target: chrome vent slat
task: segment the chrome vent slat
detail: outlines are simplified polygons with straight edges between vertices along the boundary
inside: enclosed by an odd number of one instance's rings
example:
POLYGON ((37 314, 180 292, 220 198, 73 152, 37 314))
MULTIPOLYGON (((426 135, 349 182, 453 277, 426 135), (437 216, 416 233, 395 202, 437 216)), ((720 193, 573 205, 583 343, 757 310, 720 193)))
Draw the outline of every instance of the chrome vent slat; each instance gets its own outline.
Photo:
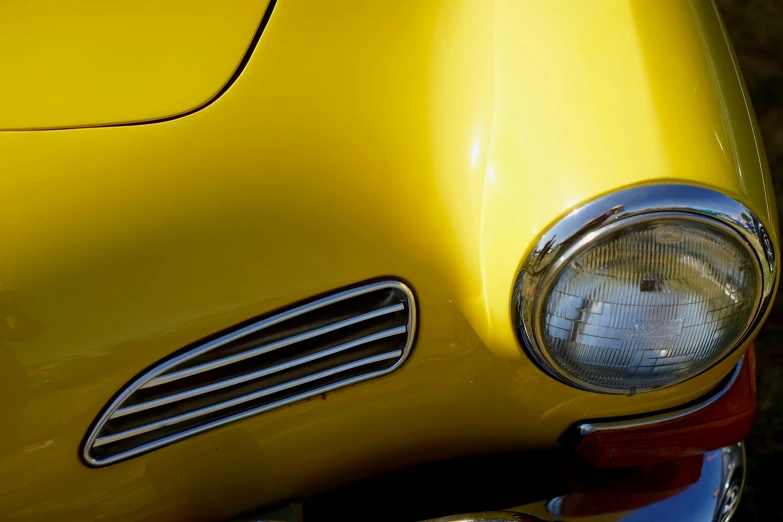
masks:
POLYGON ((262 377, 331 355, 371 342, 395 335, 406 333, 406 325, 392 329, 384 331, 365 337, 319 352, 278 365, 234 378, 190 390, 151 401, 145 402, 116 410, 110 417, 112 419, 168 404, 235 385, 262 377))
POLYGON ((168 426, 231 407, 281 391, 352 369, 357 367, 398 357, 402 355, 401 349, 396 351, 361 360, 280 385, 262 390, 252 394, 241 396, 233 400, 219 403, 215 405, 161 421, 123 432, 97 439, 92 446, 96 447, 148 432, 163 427, 168 426))
POLYGON ((260 347, 247 352, 183 370, 156 378, 145 384, 142 388, 148 388, 208 371, 241 361, 318 336, 364 321, 404 309, 404 305, 400 304, 378 310, 347 320, 324 327, 281 341, 260 347))
POLYGON ((210 414, 148 432, 93 448, 97 452, 109 452, 113 454, 124 454, 128 451, 136 451, 138 447, 145 446, 149 443, 162 445, 172 437, 177 437, 179 433, 203 426, 216 427, 239 418, 245 418, 245 413, 249 411, 269 411, 269 404, 289 404, 292 397, 303 399, 315 396, 326 388, 333 389, 388 373, 389 369, 395 364, 394 358, 389 360, 360 367, 316 381, 286 390, 210 414))
POLYGON ((143 444, 136 447, 133 452, 128 452, 120 458, 105 459, 94 464, 101 465, 107 465, 132 456, 145 453, 158 448, 193 436, 226 424, 244 419, 315 396, 327 393, 333 390, 387 374, 389 369, 355 377, 310 390, 304 393, 285 398, 259 407, 226 417, 214 422, 209 423, 167 436, 153 442, 143 444))
POLYGON ((415 301, 407 286, 395 281, 386 281, 343 291, 238 328, 160 363, 128 385, 106 409, 85 441, 83 455, 88 464, 98 466, 109 464, 146 452, 207 430, 351 384, 386 374, 398 368, 407 357, 412 345, 416 324, 415 301))

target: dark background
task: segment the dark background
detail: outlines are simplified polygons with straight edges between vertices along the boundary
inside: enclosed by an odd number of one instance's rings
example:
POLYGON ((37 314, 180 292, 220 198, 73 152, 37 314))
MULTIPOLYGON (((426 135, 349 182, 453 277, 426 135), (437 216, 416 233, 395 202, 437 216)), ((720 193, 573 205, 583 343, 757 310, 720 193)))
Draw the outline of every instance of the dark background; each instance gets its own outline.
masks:
MULTIPOLYGON (((783 0, 716 0, 734 45, 758 120, 770 166, 775 192, 778 212, 783 211, 783 0)), ((742 522, 765 522, 783 520, 783 354, 779 348, 783 339, 783 293, 779 292, 770 315, 756 342, 758 391, 758 405, 756 422, 746 445, 748 461, 748 480, 735 520, 742 522)))

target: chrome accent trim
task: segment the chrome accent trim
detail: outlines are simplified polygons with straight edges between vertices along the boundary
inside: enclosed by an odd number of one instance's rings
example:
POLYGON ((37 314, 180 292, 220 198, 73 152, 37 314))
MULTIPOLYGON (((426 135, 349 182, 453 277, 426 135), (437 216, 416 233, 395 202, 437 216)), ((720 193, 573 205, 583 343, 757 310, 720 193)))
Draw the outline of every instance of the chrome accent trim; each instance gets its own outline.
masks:
POLYGON ((329 356, 354 347, 388 337, 401 334, 407 331, 407 326, 401 326, 396 328, 384 331, 349 342, 341 344, 329 349, 313 353, 313 354, 254 372, 186 391, 167 396, 154 400, 119 409, 112 414, 109 418, 116 418, 197 396, 203 394, 246 382, 325 357, 329 356))
MULTIPOLYGON (((342 328, 404 309, 404 304, 399 304, 387 307, 354 317, 266 345, 228 357, 155 378, 144 384, 141 388, 147 388, 170 382, 241 361, 337 330, 342 328)), ((203 353, 262 329, 275 323, 265 324, 261 326, 257 323, 237 332, 233 332, 206 344, 203 353)))
POLYGON ((105 466, 164 446, 223 425, 255 415, 311 397, 388 374, 402 366, 410 354, 417 331, 417 314, 415 298, 411 289, 404 283, 394 280, 387 280, 356 287, 333 294, 259 321, 202 346, 184 353, 152 368, 122 390, 105 410, 94 424, 82 447, 81 456, 88 465, 95 467, 105 466), (94 445, 100 430, 124 401, 147 383, 175 366, 218 347, 234 339, 315 310, 347 299, 384 289, 395 289, 401 291, 406 297, 407 305, 407 341, 397 362, 389 368, 361 375, 325 386, 251 410, 243 412, 156 440, 104 459, 95 459, 89 455, 89 451, 94 445))
POLYGON ((703 401, 690 407, 675 411, 637 419, 608 422, 588 423, 581 424, 577 426, 577 430, 580 435, 587 435, 594 432, 610 430, 625 429, 650 426, 678 419, 695 413, 712 404, 722 397, 734 384, 739 375, 745 358, 743 356, 733 370, 727 382, 718 392, 713 394, 703 401))
POLYGON ((99 461, 95 461, 97 466, 107 465, 121 460, 165 446, 234 421, 241 420, 283 406, 293 403, 306 398, 329 392, 333 390, 387 374, 389 370, 384 370, 360 376, 316 389, 310 392, 294 396, 251 410, 244 412, 176 434, 137 447, 130 451, 99 461))
MULTIPOLYGON (((534 297, 544 295, 565 263, 588 243, 617 228, 642 220, 667 216, 680 216, 685 219, 705 222, 739 236, 756 262, 759 300, 754 314, 740 339, 705 371, 713 367, 740 347, 759 324, 771 301, 777 275, 777 264, 774 248, 765 227, 751 210, 731 197, 707 188, 682 184, 656 184, 630 188, 601 197, 573 210, 544 233, 522 265, 515 284, 512 299, 512 313, 517 324, 516 332, 521 344, 534 361, 552 376, 564 383, 583 390, 601 393, 621 394, 625 391, 600 387, 575 378, 560 368, 544 347, 539 326, 534 320, 543 304, 543 300, 534 297)), ((691 375, 667 384, 667 387, 696 376, 691 375)), ((651 391, 641 388, 638 392, 651 391)))
POLYGON ((715 516, 716 522, 727 522, 732 519, 737 510, 745 482, 746 467, 745 466, 746 456, 744 443, 741 442, 735 445, 721 448, 721 457, 723 471, 722 476, 721 490, 715 516))
POLYGON ((402 349, 394 351, 363 359, 278 385, 252 393, 183 414, 114 434, 96 439, 92 446, 97 447, 178 423, 183 422, 241 404, 281 391, 365 365, 402 356, 402 349))

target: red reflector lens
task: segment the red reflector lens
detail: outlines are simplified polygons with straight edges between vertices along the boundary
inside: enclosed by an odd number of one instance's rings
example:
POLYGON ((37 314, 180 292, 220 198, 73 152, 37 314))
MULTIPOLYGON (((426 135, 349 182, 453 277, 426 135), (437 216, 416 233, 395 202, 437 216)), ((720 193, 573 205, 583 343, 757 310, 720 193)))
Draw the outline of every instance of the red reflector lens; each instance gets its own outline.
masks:
POLYGON ((597 467, 612 467, 635 466, 667 461, 701 453, 737 443, 745 439, 749 433, 755 413, 756 401, 755 376, 755 358, 752 345, 746 353, 739 373, 730 388, 712 403, 686 416, 651 424, 634 426, 602 428, 580 436, 576 451, 597 467))
POLYGON ((600 487, 574 493, 558 498, 550 510, 560 517, 576 517, 595 516, 611 513, 636 510, 677 495, 698 481, 701 475, 704 456, 699 455, 676 460, 635 468, 629 473, 616 478, 600 487))

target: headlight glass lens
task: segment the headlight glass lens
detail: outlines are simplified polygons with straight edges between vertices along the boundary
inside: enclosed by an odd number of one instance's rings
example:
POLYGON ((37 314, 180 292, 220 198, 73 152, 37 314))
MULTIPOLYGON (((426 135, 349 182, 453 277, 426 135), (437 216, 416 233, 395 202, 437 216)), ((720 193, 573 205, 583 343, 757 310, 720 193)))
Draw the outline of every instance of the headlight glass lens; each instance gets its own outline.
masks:
POLYGON ((568 249, 544 277, 532 318, 540 350, 550 366, 571 382, 585 388, 612 393, 632 393, 664 387, 682 381, 707 369, 738 345, 759 306, 761 277, 757 261, 746 243, 738 234, 709 220, 676 216, 652 217, 648 216, 592 234, 568 249))

